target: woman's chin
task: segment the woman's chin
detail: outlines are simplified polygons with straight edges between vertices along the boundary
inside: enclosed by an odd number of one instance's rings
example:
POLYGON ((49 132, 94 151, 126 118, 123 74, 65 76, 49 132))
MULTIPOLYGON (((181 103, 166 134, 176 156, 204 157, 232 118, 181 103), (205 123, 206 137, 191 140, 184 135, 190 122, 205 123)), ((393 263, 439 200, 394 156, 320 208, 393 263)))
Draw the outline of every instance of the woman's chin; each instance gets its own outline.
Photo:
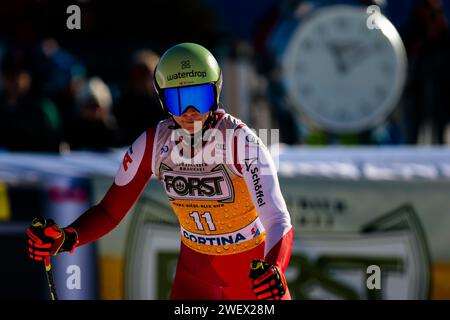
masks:
POLYGON ((199 131, 202 127, 201 122, 195 123, 190 122, 188 123, 184 122, 182 126, 183 128, 184 129, 190 132, 190 133, 194 133, 195 131, 199 131))

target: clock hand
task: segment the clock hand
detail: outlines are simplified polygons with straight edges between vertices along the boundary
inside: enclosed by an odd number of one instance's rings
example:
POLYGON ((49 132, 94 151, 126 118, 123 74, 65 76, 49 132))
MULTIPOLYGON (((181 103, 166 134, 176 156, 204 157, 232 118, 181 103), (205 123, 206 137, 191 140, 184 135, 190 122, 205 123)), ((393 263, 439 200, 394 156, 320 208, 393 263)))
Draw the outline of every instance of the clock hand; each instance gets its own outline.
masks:
POLYGON ((331 42, 326 42, 326 47, 329 51, 330 52, 336 67, 339 73, 343 73, 342 74, 347 72, 348 66, 345 62, 344 59, 344 53, 345 47, 339 44, 331 42))
POLYGON ((344 58, 348 64, 350 70, 351 69, 352 69, 360 63, 366 59, 372 54, 372 50, 370 50, 370 46, 366 43, 365 44, 354 46, 351 47, 349 51, 345 56, 344 58))

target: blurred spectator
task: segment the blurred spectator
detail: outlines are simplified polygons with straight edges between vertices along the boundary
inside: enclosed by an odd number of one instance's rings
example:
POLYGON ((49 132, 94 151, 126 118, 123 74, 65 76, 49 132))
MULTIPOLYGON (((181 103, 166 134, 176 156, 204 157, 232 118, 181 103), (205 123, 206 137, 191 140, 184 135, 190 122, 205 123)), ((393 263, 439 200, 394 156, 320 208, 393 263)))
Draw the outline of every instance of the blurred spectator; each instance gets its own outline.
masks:
POLYGON ((67 139, 67 127, 72 118, 75 117, 77 112, 75 99, 78 92, 86 81, 85 76, 86 72, 85 67, 77 58, 67 51, 61 48, 58 42, 52 38, 46 38, 40 44, 37 51, 37 58, 38 64, 37 69, 37 73, 42 84, 42 92, 52 100, 56 105, 62 118, 64 139, 67 139))
POLYGON ((450 70, 450 32, 448 22, 445 16, 440 0, 420 0, 417 5, 412 18, 403 36, 409 59, 409 74, 403 102, 407 143, 414 144, 418 142, 419 135, 424 126, 431 127, 431 144, 442 144, 444 140, 444 133, 445 127, 449 120, 450 91, 448 89, 448 77, 450 70))
POLYGON ((154 76, 153 72, 159 60, 159 56, 150 50, 141 50, 134 54, 129 75, 128 85, 118 104, 114 110, 122 136, 122 144, 125 145, 131 144, 139 135, 149 127, 156 125, 161 120, 167 118, 167 114, 162 109, 159 102, 157 94, 154 89, 153 84, 154 76))
POLYGON ((111 113, 112 100, 111 93, 108 87, 100 78, 94 77, 85 83, 76 97, 76 106, 77 114, 70 121, 68 125, 67 135, 67 140, 71 150, 89 150, 102 151, 118 145, 118 135, 115 120, 111 113))
POLYGON ((56 107, 51 101, 42 97, 37 81, 33 78, 32 58, 25 51, 16 49, 10 49, 3 58, 1 65, 1 72, 3 87, 0 93, 0 147, 13 151, 35 151, 58 152, 61 140, 61 123, 60 116, 56 107))
POLYGON ((259 23, 259 27, 254 37, 255 60, 258 72, 266 78, 268 82, 266 94, 271 108, 271 114, 275 127, 280 128, 280 142, 288 144, 298 144, 302 142, 302 126, 295 114, 295 109, 288 98, 286 88, 282 78, 281 55, 288 43, 288 38, 292 30, 295 29, 300 18, 310 12, 312 5, 311 1, 295 0, 287 0, 280 3, 274 3, 272 8, 264 18, 259 23))

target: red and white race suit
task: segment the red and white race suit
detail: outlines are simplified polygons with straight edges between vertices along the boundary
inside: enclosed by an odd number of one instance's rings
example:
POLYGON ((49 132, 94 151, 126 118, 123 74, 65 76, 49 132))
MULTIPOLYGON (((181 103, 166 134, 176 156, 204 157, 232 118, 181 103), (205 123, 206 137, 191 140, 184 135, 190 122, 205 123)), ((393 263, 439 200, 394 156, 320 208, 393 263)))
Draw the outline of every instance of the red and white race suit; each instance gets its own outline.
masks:
MULTIPOLYGON (((290 259, 293 237, 293 230, 289 214, 280 190, 276 169, 269 153, 258 137, 241 121, 219 109, 215 112, 209 129, 200 134, 200 139, 185 135, 183 130, 176 130, 177 126, 171 118, 161 121, 156 127, 148 129, 131 145, 124 157, 114 182, 100 203, 89 209, 71 225, 77 232, 81 245, 94 241, 109 232, 118 225, 138 198, 153 174, 160 180, 180 225, 181 248, 170 299, 255 299, 249 277, 250 264, 253 259, 263 259, 285 271, 290 259)), ((288 290, 283 299, 291 299, 288 290)))

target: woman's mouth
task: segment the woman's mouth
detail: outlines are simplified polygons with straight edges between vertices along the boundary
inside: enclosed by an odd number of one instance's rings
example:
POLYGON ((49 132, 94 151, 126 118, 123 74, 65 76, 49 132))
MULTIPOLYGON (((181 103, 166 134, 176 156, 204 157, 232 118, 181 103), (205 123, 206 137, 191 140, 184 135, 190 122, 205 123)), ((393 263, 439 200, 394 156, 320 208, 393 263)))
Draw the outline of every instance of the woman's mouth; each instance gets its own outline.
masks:
POLYGON ((185 123, 190 124, 194 124, 196 122, 200 122, 200 120, 184 120, 185 123))

